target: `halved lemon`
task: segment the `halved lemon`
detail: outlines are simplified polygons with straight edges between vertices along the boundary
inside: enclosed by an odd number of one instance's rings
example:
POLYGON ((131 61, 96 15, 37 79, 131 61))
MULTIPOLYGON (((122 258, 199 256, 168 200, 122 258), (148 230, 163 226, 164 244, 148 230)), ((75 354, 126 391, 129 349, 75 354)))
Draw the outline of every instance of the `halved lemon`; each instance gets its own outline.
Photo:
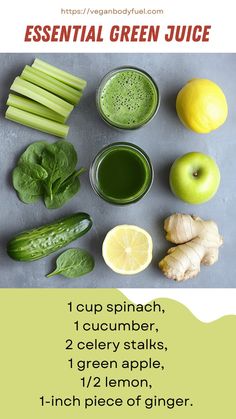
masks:
POLYGON ((118 225, 107 233, 102 246, 102 253, 105 263, 115 272, 124 275, 132 275, 143 271, 150 263, 152 259, 152 253, 153 245, 151 236, 142 228, 132 225, 118 225))

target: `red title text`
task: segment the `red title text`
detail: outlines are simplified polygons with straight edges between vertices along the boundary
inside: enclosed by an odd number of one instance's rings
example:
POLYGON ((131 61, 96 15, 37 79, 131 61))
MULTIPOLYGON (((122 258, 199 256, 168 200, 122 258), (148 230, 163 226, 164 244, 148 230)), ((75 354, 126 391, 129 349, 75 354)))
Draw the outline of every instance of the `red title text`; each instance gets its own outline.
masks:
POLYGON ((26 42, 39 43, 81 42, 94 43, 101 43, 107 41, 114 43, 117 42, 126 43, 139 42, 137 43, 150 42, 157 42, 161 39, 168 43, 169 42, 209 42, 210 38, 211 25, 169 25, 164 28, 159 25, 135 25, 131 26, 125 25, 113 25, 108 32, 104 30, 103 25, 92 25, 90 26, 84 25, 27 25, 25 32, 24 41, 26 42))

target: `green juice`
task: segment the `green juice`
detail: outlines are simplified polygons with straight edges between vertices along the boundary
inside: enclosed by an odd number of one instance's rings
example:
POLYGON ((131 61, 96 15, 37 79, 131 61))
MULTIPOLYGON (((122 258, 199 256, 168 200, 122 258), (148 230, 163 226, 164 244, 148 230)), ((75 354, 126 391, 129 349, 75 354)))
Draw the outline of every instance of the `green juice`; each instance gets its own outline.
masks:
POLYGON ((159 94, 158 89, 155 83, 149 75, 143 71, 135 68, 123 68, 112 71, 104 78, 99 88, 97 102, 100 113, 103 119, 109 124, 115 127, 123 129, 135 129, 141 127, 151 120, 157 111, 159 104, 159 94))
POLYGON ((132 144, 126 143, 116 143, 103 149, 96 157, 92 165, 90 173, 90 177, 92 185, 99 196, 111 203, 123 205, 138 201, 140 199, 144 196, 151 186, 153 175, 153 171, 152 166, 148 157, 140 148, 132 144))

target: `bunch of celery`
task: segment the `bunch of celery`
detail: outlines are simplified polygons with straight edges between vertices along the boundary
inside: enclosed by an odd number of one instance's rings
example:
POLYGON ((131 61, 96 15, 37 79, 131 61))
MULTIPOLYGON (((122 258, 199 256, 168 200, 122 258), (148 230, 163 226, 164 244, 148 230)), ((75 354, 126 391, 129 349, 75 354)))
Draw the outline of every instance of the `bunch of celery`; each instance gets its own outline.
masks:
POLYGON ((65 124, 70 114, 74 108, 79 102, 86 84, 84 80, 45 62, 39 59, 35 59, 34 63, 30 66, 26 65, 21 75, 15 79, 10 89, 21 96, 13 94, 9 94, 7 105, 8 107, 5 116, 8 119, 38 130, 64 138, 68 136, 69 126, 65 124))

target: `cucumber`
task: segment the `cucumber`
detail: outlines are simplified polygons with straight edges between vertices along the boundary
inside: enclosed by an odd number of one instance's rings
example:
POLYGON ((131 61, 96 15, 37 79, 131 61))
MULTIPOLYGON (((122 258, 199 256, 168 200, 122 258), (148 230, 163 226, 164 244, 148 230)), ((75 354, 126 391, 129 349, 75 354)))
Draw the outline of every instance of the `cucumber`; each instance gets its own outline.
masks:
POLYGON ((41 227, 26 231, 16 236, 8 243, 7 250, 9 256, 13 259, 19 261, 33 261, 45 257, 54 252, 55 252, 85 234, 92 226, 92 219, 88 214, 80 212, 59 220, 53 223, 42 226, 41 227))

